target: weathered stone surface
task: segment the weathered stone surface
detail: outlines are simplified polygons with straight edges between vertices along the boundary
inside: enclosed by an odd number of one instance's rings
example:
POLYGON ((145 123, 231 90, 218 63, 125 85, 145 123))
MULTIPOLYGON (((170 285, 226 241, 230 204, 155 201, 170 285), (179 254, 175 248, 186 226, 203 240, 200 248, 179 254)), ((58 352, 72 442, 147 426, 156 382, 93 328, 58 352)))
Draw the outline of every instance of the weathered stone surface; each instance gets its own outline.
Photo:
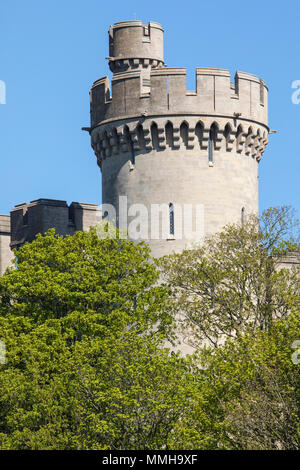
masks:
POLYGON ((0 276, 5 272, 6 268, 10 265, 13 258, 13 254, 10 248, 10 219, 9 215, 0 215, 0 276))
MULTIPOLYGON (((258 165, 268 141, 268 92, 264 81, 249 73, 237 72, 233 84, 228 70, 207 68, 196 68, 196 91, 186 91, 186 68, 164 66, 163 53, 163 29, 156 23, 142 24, 139 20, 114 24, 109 30, 110 50, 109 65, 114 74, 111 81, 112 93, 110 97, 110 84, 107 77, 97 80, 91 90, 91 140, 102 174, 102 203, 114 205, 118 214, 120 196, 127 196, 128 206, 143 204, 148 209, 148 220, 143 219, 149 230, 148 241, 155 257, 181 250, 192 242, 184 236, 180 237, 175 229, 174 236, 156 240, 151 237, 151 204, 177 204, 183 209, 184 204, 202 205, 204 213, 204 235, 218 231, 228 223, 241 220, 242 214, 258 213, 258 165)), ((174 208, 175 226, 179 209, 174 208)), ((135 217, 128 217, 128 226, 135 217)))
POLYGON ((65 201, 46 199, 40 199, 21 204, 15 206, 10 215, 0 215, 0 275, 2 275, 11 262, 14 256, 12 250, 18 248, 26 242, 32 242, 38 233, 44 233, 51 228, 55 228, 57 234, 65 236, 74 234, 78 230, 88 231, 91 226, 94 226, 102 220, 102 215, 100 207, 95 204, 72 202, 69 207, 65 201))
POLYGON ((72 235, 78 230, 87 230, 101 221, 102 215, 99 206, 91 204, 72 202, 69 207, 65 201, 46 199, 40 199, 18 205, 11 211, 11 249, 17 248, 26 242, 31 242, 38 233, 44 233, 51 228, 55 228, 56 232, 61 235, 72 235))

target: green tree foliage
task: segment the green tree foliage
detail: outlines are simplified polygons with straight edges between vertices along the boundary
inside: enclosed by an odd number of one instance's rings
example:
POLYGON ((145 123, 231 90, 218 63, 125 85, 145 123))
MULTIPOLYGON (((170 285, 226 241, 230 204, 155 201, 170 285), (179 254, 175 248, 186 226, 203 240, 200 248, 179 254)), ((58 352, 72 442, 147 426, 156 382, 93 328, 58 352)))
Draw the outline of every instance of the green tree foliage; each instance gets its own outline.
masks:
POLYGON ((134 244, 126 240, 108 239, 100 240, 93 229, 90 233, 78 232, 72 237, 61 238, 52 231, 19 249, 17 253, 18 268, 7 272, 0 280, 0 339, 6 343, 6 363, 0 366, 0 449, 158 449, 165 446, 169 435, 187 407, 193 381, 189 361, 169 352, 163 345, 172 322, 167 313, 168 290, 157 283, 159 274, 154 264, 149 261, 149 250, 146 246, 134 244))
POLYGON ((295 300, 295 293, 299 291, 299 277, 296 270, 279 269, 282 258, 292 249, 299 249, 291 235, 291 230, 296 224, 291 209, 287 207, 269 209, 263 215, 259 223, 257 216, 250 216, 243 225, 229 225, 221 232, 208 238, 204 245, 173 256, 163 258, 160 264, 166 279, 173 291, 174 300, 173 309, 183 320, 183 330, 190 329, 193 341, 196 345, 204 341, 216 346, 225 338, 235 338, 250 328, 264 330, 269 329, 274 318, 285 318, 291 307, 291 302, 295 300))
POLYGON ((17 269, 8 270, 0 279, 0 339, 6 344, 6 362, 0 365, 0 449, 300 449, 300 424, 299 365, 292 361, 293 345, 300 337, 299 271, 283 269, 282 258, 291 250, 298 250, 298 246, 289 234, 294 222, 290 208, 284 208, 265 211, 260 221, 252 216, 241 226, 231 225, 206 241, 205 245, 161 260, 158 269, 145 245, 110 236, 110 230, 83 232, 63 238, 50 231, 17 251, 17 269), (185 358, 165 348, 166 341, 176 342, 175 323, 181 317, 184 330, 190 330, 196 354, 185 358), (162 273, 167 282, 162 282, 162 273))
POLYGON ((285 320, 275 320, 270 331, 249 331, 238 338, 228 340, 222 346, 201 351, 198 357, 199 365, 197 382, 200 399, 196 402, 181 422, 176 425, 181 428, 176 430, 176 445, 190 448, 213 449, 250 450, 287 450, 300 448, 300 364, 292 362, 293 342, 300 339, 300 313, 293 313, 285 320))
POLYGON ((287 207, 270 209, 264 213, 260 221, 255 217, 250 217, 243 226, 229 225, 220 233, 208 238, 204 246, 162 259, 160 263, 175 298, 173 305, 174 314, 182 318, 183 330, 189 329, 196 352, 194 360, 198 364, 195 399, 186 416, 176 426, 174 446, 203 449, 300 449, 300 365, 292 362, 293 343, 300 340, 299 268, 285 269, 282 262, 291 250, 296 250, 299 257, 299 248, 291 232, 296 226, 292 211, 287 207))

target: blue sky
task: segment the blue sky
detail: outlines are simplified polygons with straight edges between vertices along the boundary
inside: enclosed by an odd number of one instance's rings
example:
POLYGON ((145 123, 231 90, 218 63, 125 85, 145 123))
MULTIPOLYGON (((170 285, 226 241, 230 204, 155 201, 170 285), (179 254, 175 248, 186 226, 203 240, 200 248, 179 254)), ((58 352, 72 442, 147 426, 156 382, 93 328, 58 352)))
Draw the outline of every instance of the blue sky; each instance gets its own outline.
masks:
POLYGON ((269 145, 260 164, 260 210, 272 206, 289 204, 300 210, 299 174, 300 170, 299 146, 300 122, 300 105, 291 104, 292 82, 300 79, 299 42, 300 3, 295 1, 278 2, 268 1, 235 2, 215 0, 210 2, 196 1, 181 2, 153 0, 149 2, 134 1, 66 0, 0 0, 0 80, 5 82, 7 90, 6 105, 0 104, 0 213, 8 213, 13 205, 41 197, 95 203, 101 203, 101 177, 90 144, 88 133, 81 131, 81 127, 89 125, 89 89, 94 80, 105 75, 110 75, 105 58, 108 54, 107 30, 114 22, 139 18, 145 23, 150 20, 160 22, 165 30, 165 60, 168 66, 186 66, 188 74, 188 89, 195 89, 195 67, 217 67, 229 69, 233 78, 236 69, 255 74, 264 79, 269 88, 269 121, 271 129, 277 129, 277 134, 271 135, 269 145))

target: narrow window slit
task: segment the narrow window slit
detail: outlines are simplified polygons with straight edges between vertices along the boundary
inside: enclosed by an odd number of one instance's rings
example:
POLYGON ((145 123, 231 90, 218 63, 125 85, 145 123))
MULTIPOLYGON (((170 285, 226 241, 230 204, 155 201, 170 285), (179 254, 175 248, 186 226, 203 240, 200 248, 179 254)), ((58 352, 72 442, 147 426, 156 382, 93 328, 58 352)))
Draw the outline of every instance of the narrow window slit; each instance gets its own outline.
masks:
POLYGON ((169 221, 170 235, 173 236, 174 236, 174 207, 173 203, 170 203, 169 206, 169 221))

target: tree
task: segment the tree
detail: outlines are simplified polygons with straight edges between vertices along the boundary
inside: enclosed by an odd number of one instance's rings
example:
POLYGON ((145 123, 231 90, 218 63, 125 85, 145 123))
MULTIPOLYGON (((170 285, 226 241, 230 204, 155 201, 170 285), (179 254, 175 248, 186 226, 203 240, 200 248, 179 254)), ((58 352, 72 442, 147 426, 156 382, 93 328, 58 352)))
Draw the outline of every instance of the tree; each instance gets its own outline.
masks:
POLYGON ((6 343, 6 363, 0 366, 0 449, 159 449, 166 445, 169 435, 188 407, 193 382, 191 372, 192 366, 189 361, 169 352, 164 346, 172 321, 167 312, 168 288, 157 283, 159 272, 149 257, 149 249, 144 245, 118 239, 99 240, 95 230, 88 233, 78 232, 72 237, 61 237, 50 231, 17 251, 17 269, 10 269, 0 280, 0 339, 6 343))
MULTIPOLYGON (((237 338, 227 340, 223 346, 202 350, 199 354, 198 393, 203 399, 195 403, 190 414, 186 415, 184 421, 180 423, 182 427, 182 441, 191 448, 212 449, 261 450, 300 450, 300 365, 292 361, 292 346, 295 340, 300 338, 300 314, 296 312, 290 314, 286 320, 275 320, 270 331, 249 331, 237 338)), ((177 446, 180 440, 180 434, 177 430, 177 446)))
POLYGON ((243 225, 236 224, 228 225, 219 233, 209 237, 202 246, 174 255, 162 258, 160 265, 166 280, 173 292, 174 299, 173 308, 173 315, 182 318, 183 331, 189 331, 196 348, 204 341, 215 346, 226 338, 233 338, 240 335, 247 329, 269 330, 275 318, 285 318, 289 311, 299 292, 299 277, 296 270, 279 269, 280 260, 291 249, 300 249, 290 233, 297 225, 290 207, 270 208, 264 213, 260 221, 256 216, 250 216, 243 225))
MULTIPOLYGON (((30 244, 26 244, 17 251, 17 261, 18 269, 10 269, 0 280, 1 307, 7 314, 28 317, 34 322, 40 323, 51 318, 64 318, 72 314, 82 319, 87 312, 91 315, 95 315, 95 328, 104 331, 107 326, 111 329, 116 321, 116 328, 131 322, 141 321, 150 326, 158 322, 161 327, 169 320, 167 314, 161 314, 161 309, 167 297, 167 290, 161 286, 155 286, 160 275, 149 259, 151 253, 145 244, 135 244, 126 240, 110 239, 99 240, 94 229, 89 232, 78 232, 73 236, 57 237, 52 229, 44 236, 38 235, 35 241, 30 244)), ((84 334, 84 330, 80 329, 79 335, 84 334)))
POLYGON ((198 363, 193 403, 182 420, 176 424, 176 446, 193 449, 300 449, 300 424, 299 365, 292 362, 292 346, 300 337, 300 324, 299 269, 283 269, 281 260, 291 250, 299 250, 299 246, 289 232, 295 226, 291 209, 284 207, 266 211, 260 220, 252 215, 243 225, 229 225, 219 234, 209 237, 203 246, 161 259, 160 264, 174 296, 173 310, 174 316, 182 316, 183 331, 189 328, 194 342, 195 350, 194 364, 198 363))
POLYGON ((299 278, 296 271, 281 269, 279 265, 284 253, 298 246, 285 234, 289 226, 289 209, 271 209, 264 217, 259 228, 257 218, 251 217, 243 227, 232 225, 208 240, 205 246, 163 259, 160 264, 169 283, 160 282, 162 273, 150 258, 149 248, 118 238, 99 239, 96 231, 76 233, 73 237, 60 237, 51 231, 17 250, 17 269, 10 269, 0 279, 0 339, 6 344, 6 362, 0 366, 0 449, 299 449, 299 364, 293 363, 291 345, 300 338, 299 303, 299 278), (179 314, 184 314, 184 328, 191 327, 196 350, 195 355, 185 358, 165 348, 166 340, 176 341, 175 320, 179 314))

